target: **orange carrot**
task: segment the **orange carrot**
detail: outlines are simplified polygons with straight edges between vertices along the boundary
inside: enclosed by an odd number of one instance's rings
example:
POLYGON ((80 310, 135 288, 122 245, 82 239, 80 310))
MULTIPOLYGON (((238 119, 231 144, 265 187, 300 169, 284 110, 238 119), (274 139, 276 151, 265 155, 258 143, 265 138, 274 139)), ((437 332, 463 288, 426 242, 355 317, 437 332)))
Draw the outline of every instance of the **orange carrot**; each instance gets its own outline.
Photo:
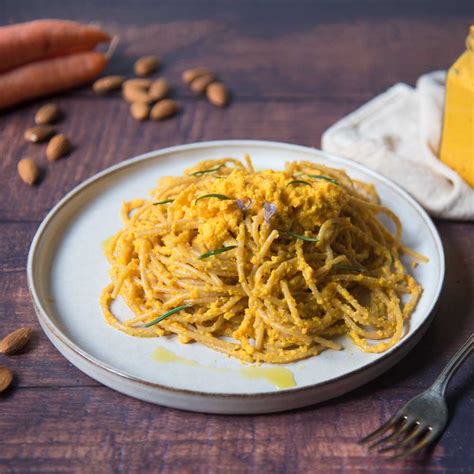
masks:
POLYGON ((107 64, 107 59, 104 54, 93 51, 88 51, 35 62, 24 65, 0 75, 0 110, 28 100, 77 87, 91 81, 101 73, 107 64))
POLYGON ((46 19, 0 27, 0 71, 6 71, 30 62, 76 52, 93 50, 99 43, 111 41, 109 35, 96 27, 71 21, 51 19, 46 19))

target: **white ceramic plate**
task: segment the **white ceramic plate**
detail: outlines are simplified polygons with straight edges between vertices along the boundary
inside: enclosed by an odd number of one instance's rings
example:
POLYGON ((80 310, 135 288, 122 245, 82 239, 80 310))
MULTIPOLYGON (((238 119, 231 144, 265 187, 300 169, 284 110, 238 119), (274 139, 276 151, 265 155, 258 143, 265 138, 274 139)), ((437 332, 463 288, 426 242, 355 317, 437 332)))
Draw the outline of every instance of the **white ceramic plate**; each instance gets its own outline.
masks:
POLYGON ((28 258, 28 283, 41 326, 51 341, 66 358, 89 376, 114 389, 140 399, 167 406, 197 411, 219 413, 259 413, 285 410, 311 404, 334 397, 353 389, 372 379, 393 365, 413 347, 427 328, 444 279, 444 257, 442 245, 437 232, 428 216, 414 200, 387 179, 355 163, 314 149, 280 143, 238 140, 201 143, 174 147, 146 154, 114 166, 87 180, 63 198, 48 214, 34 238, 28 258), (412 318, 408 333, 398 345, 384 354, 369 354, 361 352, 349 341, 344 341, 345 351, 326 351, 317 357, 286 365, 293 374, 297 384, 293 389, 279 390, 265 378, 249 379, 242 371, 242 364, 198 344, 181 345, 175 338, 143 339, 131 337, 110 327, 105 323, 99 305, 100 290, 108 283, 108 265, 104 256, 101 243, 120 229, 119 211, 123 200, 147 196, 160 176, 181 174, 183 170, 201 160, 226 156, 241 158, 249 152, 257 168, 282 168, 285 161, 311 160, 346 169, 351 176, 374 183, 381 198, 401 219, 404 226, 403 242, 431 259, 430 263, 417 266, 413 273, 425 290, 412 318), (158 362, 151 356, 159 346, 195 363, 158 362))

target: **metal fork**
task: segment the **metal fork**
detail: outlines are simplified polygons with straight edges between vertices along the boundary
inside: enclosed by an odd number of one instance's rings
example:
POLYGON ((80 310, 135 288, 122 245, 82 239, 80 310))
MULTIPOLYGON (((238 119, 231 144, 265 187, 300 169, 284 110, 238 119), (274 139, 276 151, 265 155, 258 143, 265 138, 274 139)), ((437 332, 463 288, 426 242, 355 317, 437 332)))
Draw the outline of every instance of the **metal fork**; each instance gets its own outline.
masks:
POLYGON ((383 435, 387 435, 370 444, 369 449, 378 447, 378 452, 392 452, 390 459, 394 460, 408 457, 426 447, 437 439, 446 427, 448 420, 448 410, 445 398, 446 387, 454 373, 474 349, 474 333, 469 338, 450 360, 431 387, 405 404, 400 410, 378 429, 358 442, 363 443, 368 443, 383 435))

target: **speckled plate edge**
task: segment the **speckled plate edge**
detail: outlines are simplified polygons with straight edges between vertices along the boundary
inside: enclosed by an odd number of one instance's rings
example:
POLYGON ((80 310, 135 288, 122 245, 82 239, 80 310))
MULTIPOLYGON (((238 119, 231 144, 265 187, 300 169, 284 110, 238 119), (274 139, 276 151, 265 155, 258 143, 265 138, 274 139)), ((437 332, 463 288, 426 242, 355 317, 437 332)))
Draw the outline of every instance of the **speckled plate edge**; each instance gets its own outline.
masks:
POLYGON ((207 413, 246 414, 267 413, 288 410, 321 402, 348 392, 368 382, 384 372, 394 365, 413 348, 426 331, 434 316, 437 302, 443 286, 445 270, 445 259, 441 240, 435 227, 428 215, 414 199, 387 178, 350 160, 335 156, 312 148, 277 142, 249 140, 222 140, 175 146, 143 154, 110 167, 86 180, 64 196, 45 218, 38 229, 33 239, 28 256, 27 273, 28 287, 40 325, 49 339, 62 355, 83 372, 104 385, 135 398, 170 407, 207 413), (422 323, 393 348, 376 360, 346 374, 327 381, 308 386, 268 393, 240 394, 208 393, 173 388, 143 380, 120 371, 96 359, 76 345, 55 325, 42 304, 36 288, 35 277, 35 265, 39 244, 45 230, 58 211, 75 196, 89 186, 104 177, 142 161, 156 158, 162 155, 193 149, 224 146, 259 147, 286 149, 290 151, 312 153, 316 156, 326 156, 372 176, 377 180, 392 188, 414 208, 429 229, 436 244, 440 266, 436 292, 422 323))

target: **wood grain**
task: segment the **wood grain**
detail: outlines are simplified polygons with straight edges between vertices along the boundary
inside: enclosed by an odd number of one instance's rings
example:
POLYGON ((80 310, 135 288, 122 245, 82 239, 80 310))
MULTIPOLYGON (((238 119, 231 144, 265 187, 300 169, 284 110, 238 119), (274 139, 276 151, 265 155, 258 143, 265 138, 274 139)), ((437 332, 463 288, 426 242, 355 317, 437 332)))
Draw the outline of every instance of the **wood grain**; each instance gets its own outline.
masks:
POLYGON ((331 124, 398 80, 413 84, 422 72, 447 68, 462 49, 467 26, 474 17, 473 2, 344 0, 292 1, 205 0, 85 2, 4 0, 0 5, 0 22, 9 23, 41 17, 57 17, 99 22, 122 40, 107 72, 129 75, 134 59, 143 54, 158 54, 165 64, 159 74, 168 78, 183 109, 176 119, 158 123, 136 123, 128 114, 127 105, 116 96, 97 98, 87 87, 54 98, 67 113, 58 127, 76 146, 71 156, 52 164, 45 161, 45 146, 24 143, 23 131, 33 123, 33 114, 45 101, 27 104, 0 116, 0 336, 25 324, 35 328, 35 335, 24 354, 0 360, 16 373, 13 389, 0 396, 0 472, 102 472, 106 473, 177 472, 276 472, 354 472, 401 473, 424 472, 471 473, 474 462, 474 395, 472 358, 461 368, 448 392, 452 421, 436 448, 424 459, 392 464, 360 447, 356 441, 388 418, 395 409, 432 382, 445 363, 474 329, 474 229, 471 223, 436 221, 446 252, 446 281, 434 323, 414 350, 398 365, 374 381, 343 397, 309 408, 276 415, 230 417, 187 413, 140 402, 109 390, 75 369, 54 349, 38 327, 28 293, 25 271, 28 246, 43 216, 66 192, 98 171, 127 158, 160 147, 203 140, 235 138, 269 139, 319 147, 321 133, 331 124), (196 100, 179 81, 182 70, 200 64, 216 70, 232 91, 234 100, 228 110, 217 110, 202 100, 196 100), (41 184, 31 188, 22 184, 15 171, 18 159, 30 154, 45 171, 41 184))

